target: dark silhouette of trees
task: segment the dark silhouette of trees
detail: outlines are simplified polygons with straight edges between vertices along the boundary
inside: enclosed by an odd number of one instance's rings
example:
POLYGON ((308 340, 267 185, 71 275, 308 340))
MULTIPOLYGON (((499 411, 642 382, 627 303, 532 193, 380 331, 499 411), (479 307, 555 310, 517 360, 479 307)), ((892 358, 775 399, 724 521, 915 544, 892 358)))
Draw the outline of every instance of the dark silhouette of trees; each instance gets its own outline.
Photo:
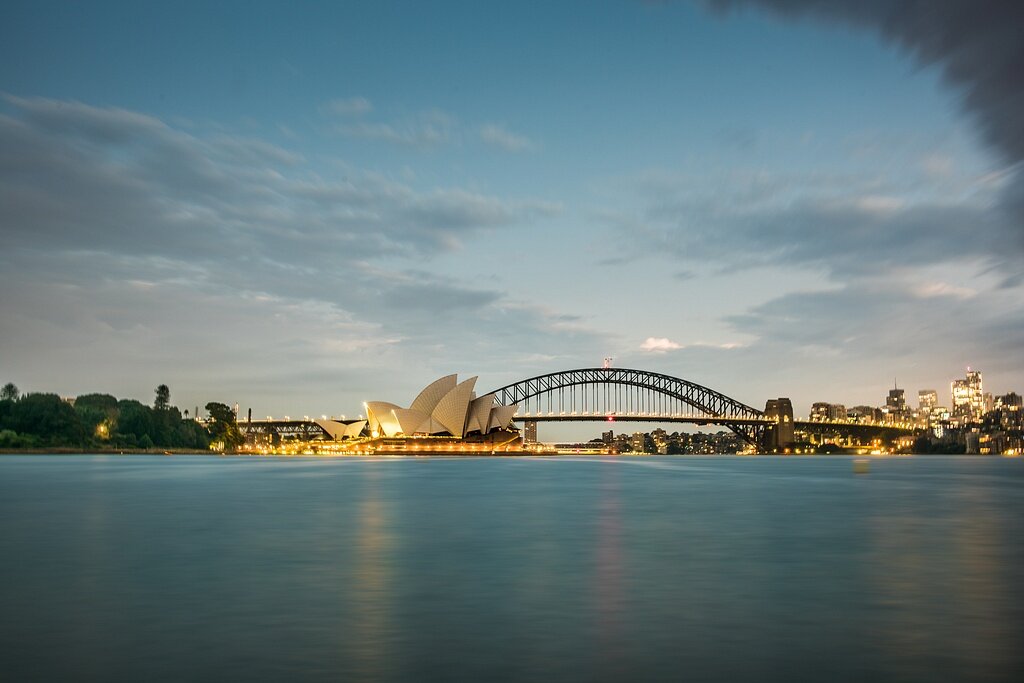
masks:
POLYGON ((75 399, 74 409, 82 423, 83 430, 86 437, 91 435, 102 441, 106 441, 117 431, 118 403, 116 398, 108 394, 94 394, 81 395, 75 399))
POLYGON ((164 384, 160 384, 155 391, 156 397, 154 403, 154 408, 157 410, 164 410, 168 408, 170 404, 170 391, 168 386, 164 384))
MULTIPOLYGON (((159 386, 154 408, 135 400, 119 400, 112 395, 97 393, 84 394, 69 402, 54 394, 28 394, 21 397, 14 384, 10 384, 0 401, 0 448, 61 447, 86 448, 100 446, 110 448, 125 447, 206 449, 210 442, 210 434, 199 422, 183 418, 178 408, 169 403, 169 389, 164 385, 159 386)), ((236 425, 227 442, 233 448, 239 436, 236 425)))
POLYGON ((13 382, 9 382, 0 389, 0 400, 5 401, 17 401, 19 397, 19 391, 17 386, 13 382))
POLYGON ((211 439, 211 447, 228 451, 233 450, 244 443, 244 439, 238 427, 235 414, 228 405, 216 402, 209 402, 205 407, 211 421, 208 427, 211 439))
POLYGON ((55 394, 41 393, 32 393, 21 397, 18 401, 14 402, 2 426, 22 435, 30 435, 39 445, 53 445, 80 444, 83 439, 82 425, 71 405, 55 394))

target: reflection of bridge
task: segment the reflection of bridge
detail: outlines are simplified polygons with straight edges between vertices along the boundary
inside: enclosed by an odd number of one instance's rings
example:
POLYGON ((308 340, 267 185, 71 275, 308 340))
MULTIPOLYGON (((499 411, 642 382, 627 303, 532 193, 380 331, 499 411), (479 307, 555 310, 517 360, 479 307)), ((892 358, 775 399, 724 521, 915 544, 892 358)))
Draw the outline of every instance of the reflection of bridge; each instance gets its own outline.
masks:
MULTIPOLYGON (((587 368, 550 373, 517 382, 492 392, 497 404, 519 406, 513 419, 518 422, 569 421, 670 422, 725 426, 760 453, 784 448, 794 442, 794 427, 824 431, 832 429, 848 433, 878 433, 879 426, 844 423, 794 422, 791 402, 784 398, 768 400, 764 411, 752 407, 714 390, 684 379, 647 371, 617 368, 587 368)), ((292 421, 255 421, 239 424, 244 433, 261 434, 276 433, 279 437, 336 439, 354 435, 355 421, 296 420, 292 421)))

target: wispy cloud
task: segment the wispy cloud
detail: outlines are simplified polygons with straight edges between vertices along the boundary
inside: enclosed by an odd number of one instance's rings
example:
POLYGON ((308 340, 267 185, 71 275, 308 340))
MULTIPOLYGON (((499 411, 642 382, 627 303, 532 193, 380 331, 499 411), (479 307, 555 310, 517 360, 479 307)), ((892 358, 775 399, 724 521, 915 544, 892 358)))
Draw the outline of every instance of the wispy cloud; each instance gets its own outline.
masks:
POLYGON ((361 96, 353 96, 355 97, 334 99, 327 102, 323 105, 322 110, 326 113, 344 117, 363 115, 369 113, 373 110, 373 106, 370 100, 361 96))
POLYGON ((461 144, 475 139, 484 144, 505 151, 515 153, 538 149, 536 143, 526 136, 512 131, 503 124, 488 123, 475 127, 463 124, 453 115, 436 108, 425 110, 413 115, 389 120, 385 117, 366 117, 375 110, 373 104, 363 96, 331 100, 321 106, 321 112, 332 120, 328 128, 334 132, 351 138, 383 142, 422 149, 428 149, 448 144, 461 144))
POLYGON ((499 124, 485 124, 479 128, 479 137, 485 143, 510 152, 518 152, 531 150, 536 148, 535 143, 525 136, 512 132, 504 126, 499 124))
POLYGON ((385 142, 424 149, 434 147, 454 141, 458 127, 457 121, 451 116, 439 110, 430 110, 402 122, 390 123, 375 121, 343 121, 333 125, 333 130, 348 137, 385 142))

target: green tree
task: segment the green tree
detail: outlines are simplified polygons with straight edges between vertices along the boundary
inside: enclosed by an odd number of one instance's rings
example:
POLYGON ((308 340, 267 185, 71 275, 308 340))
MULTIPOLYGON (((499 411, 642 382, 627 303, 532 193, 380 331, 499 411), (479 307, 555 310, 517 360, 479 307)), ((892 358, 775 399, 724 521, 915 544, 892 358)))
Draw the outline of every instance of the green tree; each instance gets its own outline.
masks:
POLYGON ((16 403, 12 400, 0 400, 0 430, 10 428, 11 414, 16 403))
POLYGON ((74 409, 79 416, 85 435, 95 437, 105 441, 117 430, 117 420, 119 412, 117 399, 113 395, 93 393, 79 396, 75 400, 74 409))
POLYGON ((127 441, 136 442, 144 436, 149 436, 152 441, 153 423, 153 413, 152 409, 136 400, 123 400, 118 403, 119 414, 117 431, 126 437, 132 435, 127 441))
POLYGON ((195 421, 186 419, 181 421, 176 432, 176 441, 174 445, 187 448, 204 449, 209 447, 210 441, 210 436, 206 430, 202 425, 195 421))
POLYGON ((155 445, 162 446, 179 446, 178 437, 182 420, 181 414, 176 406, 170 406, 163 409, 154 410, 152 414, 153 429, 151 433, 155 445))
POLYGON ((21 437, 17 433, 12 430, 6 429, 2 429, 0 432, 0 448, 17 448, 23 445, 21 437))
POLYGON ((157 410, 166 410, 170 405, 170 391, 168 386, 164 384, 160 384, 155 391, 156 397, 154 403, 154 408, 157 410))
POLYGON ((0 389, 0 400, 16 401, 19 397, 19 391, 17 386, 13 382, 9 382, 0 389))
POLYGON ((216 402, 209 402, 205 407, 210 417, 208 428, 210 434, 211 446, 221 444, 224 450, 233 450, 244 443, 244 438, 239 430, 234 412, 228 405, 216 402))
POLYGON ((13 404, 8 420, 11 429, 21 434, 28 434, 37 436, 48 445, 81 445, 83 432, 79 417, 71 405, 55 394, 26 394, 13 404))

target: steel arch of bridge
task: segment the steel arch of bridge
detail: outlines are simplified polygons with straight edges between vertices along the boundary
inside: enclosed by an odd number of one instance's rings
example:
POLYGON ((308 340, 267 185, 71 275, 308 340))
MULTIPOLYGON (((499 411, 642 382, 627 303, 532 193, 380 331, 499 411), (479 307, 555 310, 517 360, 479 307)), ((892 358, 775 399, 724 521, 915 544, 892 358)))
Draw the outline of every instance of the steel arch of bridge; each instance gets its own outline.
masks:
MULTIPOLYGON (((639 392, 652 392, 682 403, 698 411, 696 417, 727 427, 748 443, 760 448, 764 430, 772 423, 763 412, 707 387, 682 379, 658 373, 632 369, 614 368, 588 368, 556 372, 527 379, 505 386, 493 392, 497 403, 505 405, 521 405, 544 394, 558 394, 558 413, 565 412, 564 393, 566 389, 574 390, 580 387, 594 387, 596 395, 605 388, 604 398, 605 414, 610 415, 623 411, 617 401, 640 399, 639 392), (609 404, 609 387, 626 387, 636 394, 623 396, 617 391, 610 392, 616 404, 609 404)), ((596 411, 593 415, 581 415, 567 419, 594 420, 604 418, 596 411)), ((651 415, 650 422, 658 422, 658 415, 651 415)), ((530 419, 518 415, 516 419, 530 419)))

